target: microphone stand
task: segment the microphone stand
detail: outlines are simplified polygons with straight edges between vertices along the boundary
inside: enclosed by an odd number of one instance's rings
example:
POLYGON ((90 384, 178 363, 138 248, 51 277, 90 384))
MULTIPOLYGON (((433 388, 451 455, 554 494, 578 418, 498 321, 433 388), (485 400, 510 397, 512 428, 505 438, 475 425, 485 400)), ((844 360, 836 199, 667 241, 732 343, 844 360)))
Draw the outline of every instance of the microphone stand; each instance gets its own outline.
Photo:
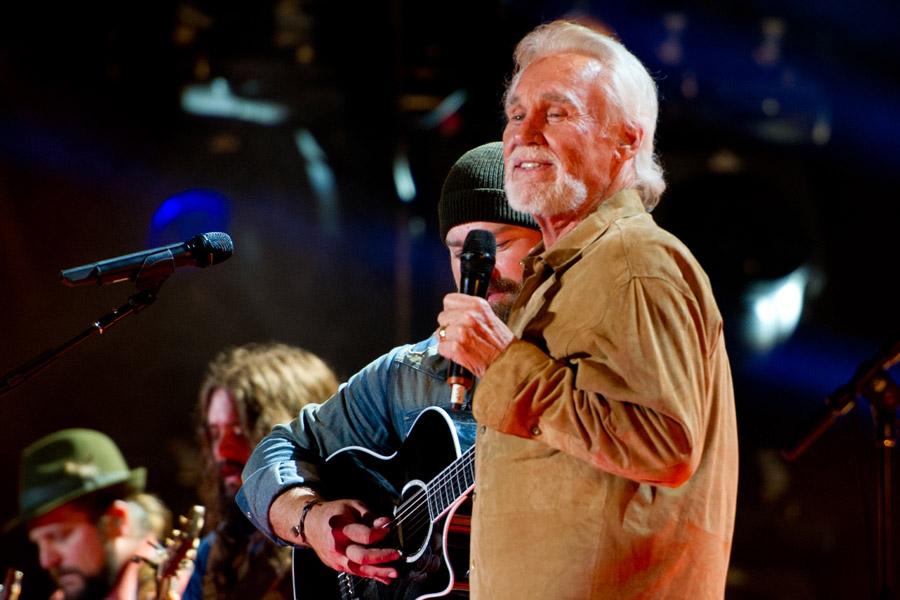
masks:
POLYGON ((871 405, 876 429, 875 433, 878 450, 878 468, 879 474, 877 486, 877 554, 878 600, 889 600, 893 597, 892 520, 892 449, 897 445, 897 410, 900 405, 900 387, 883 372, 872 378, 865 394, 871 405))
POLYGON ((127 302, 93 322, 90 327, 58 347, 44 352, 10 372, 0 377, 0 396, 3 396, 55 362, 61 355, 95 335, 101 335, 108 329, 129 315, 140 312, 156 300, 158 292, 168 275, 161 277, 155 274, 150 278, 141 277, 139 273, 135 280, 139 292, 131 296, 127 302))
POLYGON ((862 396, 869 401, 875 424, 876 445, 878 449, 876 504, 877 536, 876 544, 877 564, 877 600, 891 600, 893 587, 892 528, 892 450, 897 444, 897 422, 900 405, 900 388, 885 372, 900 359, 900 340, 886 346, 873 358, 861 364, 853 378, 833 392, 826 400, 826 404, 781 453, 787 460, 794 460, 839 417, 845 415, 854 407, 857 397, 862 396))

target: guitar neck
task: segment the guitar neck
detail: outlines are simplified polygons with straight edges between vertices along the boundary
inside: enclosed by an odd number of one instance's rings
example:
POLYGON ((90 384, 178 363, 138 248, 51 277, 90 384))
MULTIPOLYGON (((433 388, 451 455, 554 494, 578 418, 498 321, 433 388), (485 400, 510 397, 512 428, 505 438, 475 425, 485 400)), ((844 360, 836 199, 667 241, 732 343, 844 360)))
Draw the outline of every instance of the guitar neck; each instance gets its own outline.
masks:
POLYGON ((432 522, 437 521, 460 499, 473 488, 474 484, 474 445, 466 450, 457 460, 452 463, 426 485, 429 511, 432 522))
POLYGON ((194 505, 188 517, 180 516, 180 522, 181 528, 173 530, 171 537, 167 540, 162 559, 157 568, 157 599, 166 600, 169 596, 170 591, 176 587, 175 580, 181 570, 186 570, 194 560, 205 517, 205 510, 204 506, 194 505))
POLYGON ((7 570, 3 583, 0 586, 0 600, 18 600, 21 590, 21 581, 23 576, 22 572, 12 568, 7 570))

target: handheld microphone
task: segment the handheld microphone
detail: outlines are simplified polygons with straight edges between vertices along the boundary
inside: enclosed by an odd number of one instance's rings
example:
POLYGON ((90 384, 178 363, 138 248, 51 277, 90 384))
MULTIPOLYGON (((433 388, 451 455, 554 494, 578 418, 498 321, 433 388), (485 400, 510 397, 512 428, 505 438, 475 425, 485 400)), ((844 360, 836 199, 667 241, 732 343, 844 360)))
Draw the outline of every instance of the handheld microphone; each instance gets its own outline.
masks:
POLYGON ((61 271, 61 276, 64 284, 71 287, 95 283, 99 285, 104 285, 129 280, 135 283, 158 281, 172 274, 176 268, 187 266, 204 267, 219 263, 231 257, 233 253, 233 242, 227 233, 214 232, 195 236, 186 242, 157 248, 122 256, 61 271))
MULTIPOLYGON (((487 290, 494 267, 496 255, 496 240, 491 232, 483 230, 472 230, 467 234, 460 259, 460 293, 486 298, 487 290)), ((471 372, 451 360, 448 370, 447 382, 451 385, 451 408, 459 410, 463 407, 465 391, 471 388, 474 378, 471 372)))

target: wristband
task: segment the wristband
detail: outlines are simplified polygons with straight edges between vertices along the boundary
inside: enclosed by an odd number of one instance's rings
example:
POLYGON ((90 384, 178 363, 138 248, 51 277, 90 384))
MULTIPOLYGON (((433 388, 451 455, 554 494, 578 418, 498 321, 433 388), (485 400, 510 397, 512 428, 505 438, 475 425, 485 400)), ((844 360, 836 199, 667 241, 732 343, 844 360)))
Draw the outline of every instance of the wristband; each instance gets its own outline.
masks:
POLYGON ((324 499, 316 499, 306 503, 302 509, 300 518, 297 524, 291 527, 290 531, 293 536, 300 539, 300 542, 304 545, 309 546, 305 534, 305 521, 309 512, 313 506, 324 503, 324 499))

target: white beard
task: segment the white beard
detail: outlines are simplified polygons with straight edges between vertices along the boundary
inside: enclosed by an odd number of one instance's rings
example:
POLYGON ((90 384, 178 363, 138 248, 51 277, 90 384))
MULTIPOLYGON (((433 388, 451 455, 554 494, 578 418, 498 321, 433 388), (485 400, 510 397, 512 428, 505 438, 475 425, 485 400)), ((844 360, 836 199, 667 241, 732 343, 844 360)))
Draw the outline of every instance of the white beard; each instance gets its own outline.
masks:
POLYGON ((587 201, 587 189, 584 183, 575 179, 569 173, 564 173, 554 181, 550 183, 524 181, 512 182, 507 178, 505 185, 509 204, 512 208, 521 212, 535 216, 550 217, 575 211, 587 201))

